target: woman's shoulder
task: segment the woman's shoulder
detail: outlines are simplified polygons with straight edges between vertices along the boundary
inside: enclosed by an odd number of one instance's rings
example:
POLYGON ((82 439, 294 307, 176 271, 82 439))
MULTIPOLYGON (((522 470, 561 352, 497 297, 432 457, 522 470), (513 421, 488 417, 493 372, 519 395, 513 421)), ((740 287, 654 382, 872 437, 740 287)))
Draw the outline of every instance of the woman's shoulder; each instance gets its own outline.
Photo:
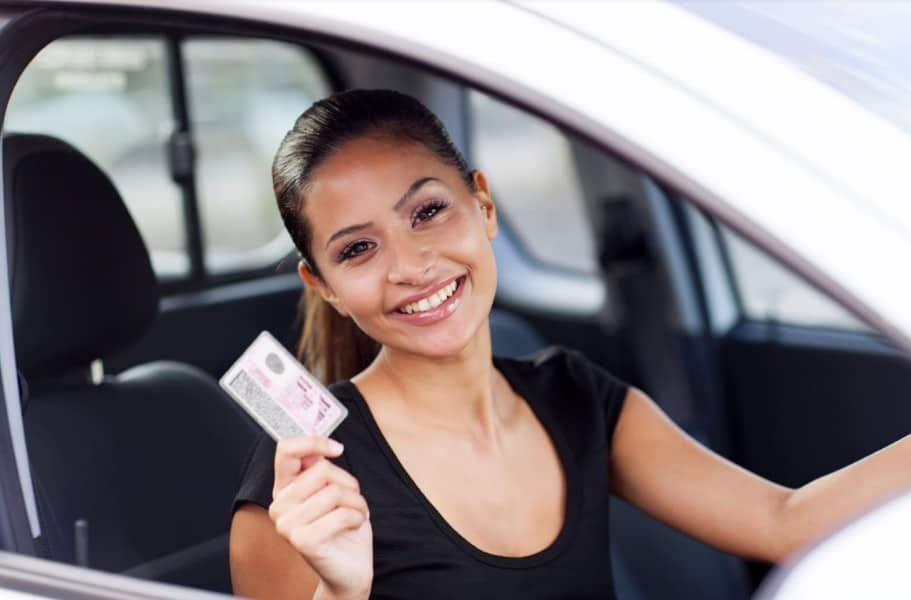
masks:
POLYGON ((629 384, 602 366, 593 361, 580 351, 560 345, 552 345, 530 354, 518 357, 494 357, 494 363, 501 371, 505 370, 536 379, 547 379, 552 378, 565 379, 569 383, 580 385, 594 386, 596 391, 603 392, 611 388, 628 388, 629 384))
POLYGON ((587 357, 582 352, 562 346, 551 346, 526 356, 515 358, 495 358, 495 365, 518 393, 538 409, 539 417, 578 433, 593 428, 593 434, 612 433, 630 386, 623 380, 587 357))

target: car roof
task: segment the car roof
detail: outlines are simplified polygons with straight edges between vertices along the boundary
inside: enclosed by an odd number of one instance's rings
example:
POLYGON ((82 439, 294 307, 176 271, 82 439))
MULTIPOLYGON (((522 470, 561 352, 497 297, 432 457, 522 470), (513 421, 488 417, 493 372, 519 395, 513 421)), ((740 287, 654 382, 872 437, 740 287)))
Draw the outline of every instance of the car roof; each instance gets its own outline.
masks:
MULTIPOLYGON (((242 18, 312 32, 407 57, 520 104, 628 158, 796 270, 900 345, 911 350, 911 279, 900 276, 911 258, 911 212, 905 199, 911 186, 911 171, 903 167, 911 153, 911 140, 905 132, 768 52, 675 7, 658 3, 556 3, 520 5, 503 2, 475 3, 217 1, 148 0, 141 6, 242 18)), ((135 7, 141 3, 124 0, 108 0, 102 4, 135 7)))

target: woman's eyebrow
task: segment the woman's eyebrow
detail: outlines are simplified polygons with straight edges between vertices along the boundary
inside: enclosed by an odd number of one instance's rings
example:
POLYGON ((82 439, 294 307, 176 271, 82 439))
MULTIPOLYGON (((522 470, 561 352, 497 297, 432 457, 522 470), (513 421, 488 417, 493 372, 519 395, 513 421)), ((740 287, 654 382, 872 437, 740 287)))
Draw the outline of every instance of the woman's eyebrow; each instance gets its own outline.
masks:
POLYGON ((434 180, 443 183, 438 178, 432 177, 422 177, 411 184, 409 188, 396 203, 393 207, 393 211, 398 211, 424 184, 434 180))
POLYGON ((337 231, 328 239, 325 247, 327 248, 333 241, 343 236, 366 228, 370 226, 370 222, 364 223, 351 225, 343 228, 337 231))

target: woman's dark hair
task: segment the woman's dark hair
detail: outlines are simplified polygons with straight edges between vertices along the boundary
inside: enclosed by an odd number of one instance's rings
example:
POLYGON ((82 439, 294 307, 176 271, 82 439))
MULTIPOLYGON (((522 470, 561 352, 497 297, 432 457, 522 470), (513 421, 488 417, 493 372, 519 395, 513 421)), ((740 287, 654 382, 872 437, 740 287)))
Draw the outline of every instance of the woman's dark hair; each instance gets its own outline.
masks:
MULTIPOLYGON (((298 118, 279 146, 272 167, 274 192, 283 221, 307 268, 314 277, 321 277, 311 252, 312 230, 304 215, 304 206, 312 177, 316 169, 346 144, 356 139, 369 136, 422 144, 442 162, 457 169, 468 188, 474 190, 473 179, 464 159, 455 146, 440 120, 415 98, 390 90, 349 90, 332 95, 315 103, 298 118)), ((378 344, 361 331, 351 319, 341 316, 308 285, 302 296, 298 314, 304 319, 297 355, 317 376, 327 382, 348 378, 367 367, 379 350, 378 344)))

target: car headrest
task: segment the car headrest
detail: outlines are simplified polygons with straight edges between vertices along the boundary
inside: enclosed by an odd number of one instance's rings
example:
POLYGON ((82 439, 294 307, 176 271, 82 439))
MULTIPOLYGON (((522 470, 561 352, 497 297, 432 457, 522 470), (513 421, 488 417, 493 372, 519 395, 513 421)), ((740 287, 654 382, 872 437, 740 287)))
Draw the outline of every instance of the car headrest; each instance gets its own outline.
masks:
POLYGON ((97 358, 103 358, 142 336, 157 315, 159 298, 156 279, 146 247, 115 186, 99 168, 72 146, 49 136, 26 134, 7 134, 2 141, 7 246, 15 346, 18 368, 27 375, 43 376, 85 367, 97 358))

